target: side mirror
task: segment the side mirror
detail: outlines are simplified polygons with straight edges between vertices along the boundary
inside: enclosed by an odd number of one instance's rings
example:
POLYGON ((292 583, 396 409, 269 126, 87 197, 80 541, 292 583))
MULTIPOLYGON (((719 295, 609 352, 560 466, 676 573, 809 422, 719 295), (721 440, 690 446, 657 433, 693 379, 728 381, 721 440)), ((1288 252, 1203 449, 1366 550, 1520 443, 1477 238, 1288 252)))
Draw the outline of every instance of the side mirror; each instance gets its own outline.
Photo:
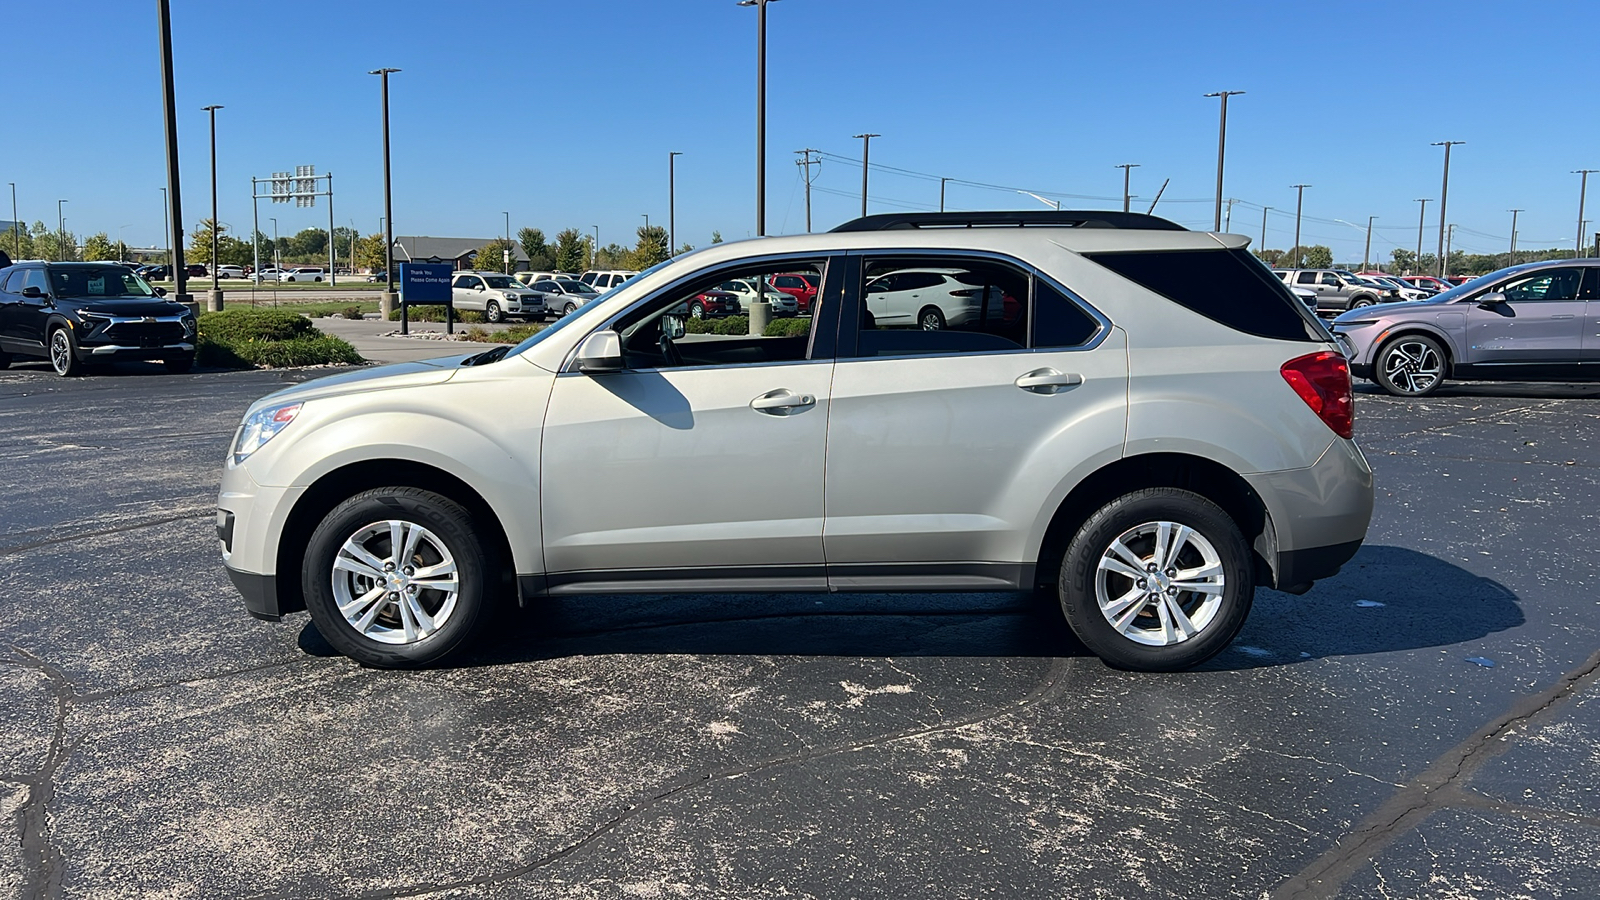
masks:
POLYGON ((661 318, 663 334, 673 340, 678 340, 686 335, 686 325, 684 319, 675 315, 668 315, 661 318))
POLYGON ((168 291, 164 288, 156 287, 152 289, 156 296, 161 297, 167 296, 168 291))
POLYGON ((42 291, 36 286, 27 286, 21 292, 21 296, 25 298, 36 299, 43 297, 42 291))
POLYGON ((617 372, 625 369, 620 338, 617 332, 608 330, 594 333, 587 337, 580 345, 577 352, 577 367, 580 372, 591 375, 617 372))
POLYGON ((1495 291, 1484 294, 1480 297, 1477 304, 1479 308, 1490 310, 1496 309, 1501 305, 1507 302, 1507 296, 1502 292, 1495 291))
POLYGON ((474 288, 475 291, 480 292, 484 291, 485 289, 484 285, 480 284, 476 284, 474 288))

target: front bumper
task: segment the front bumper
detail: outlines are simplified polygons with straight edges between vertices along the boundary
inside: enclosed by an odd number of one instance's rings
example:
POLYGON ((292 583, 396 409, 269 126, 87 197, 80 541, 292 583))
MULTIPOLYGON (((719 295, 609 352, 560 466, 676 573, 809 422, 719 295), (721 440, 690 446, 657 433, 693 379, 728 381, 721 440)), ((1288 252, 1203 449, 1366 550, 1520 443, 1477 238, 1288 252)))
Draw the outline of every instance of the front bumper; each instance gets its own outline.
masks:
MULTIPOLYGON (((303 603, 291 603, 280 596, 276 572, 279 543, 289 514, 305 489, 264 487, 256 483, 245 465, 224 467, 216 520, 218 547, 230 579, 240 592, 251 615, 263 619, 274 620, 285 614, 303 609, 303 603)), ((291 597, 299 597, 298 589, 286 592, 291 597)), ((298 578, 298 573, 288 573, 287 577, 298 578)))
POLYGON ((153 346, 134 346, 118 344, 111 344, 80 346, 76 355, 81 362, 115 360, 143 360, 172 358, 195 353, 195 344, 186 342, 180 342, 153 346))
POLYGON ((276 576, 244 572, 225 565, 228 576, 245 601, 246 609, 252 617, 266 621, 279 621, 285 612, 292 611, 280 609, 276 576))

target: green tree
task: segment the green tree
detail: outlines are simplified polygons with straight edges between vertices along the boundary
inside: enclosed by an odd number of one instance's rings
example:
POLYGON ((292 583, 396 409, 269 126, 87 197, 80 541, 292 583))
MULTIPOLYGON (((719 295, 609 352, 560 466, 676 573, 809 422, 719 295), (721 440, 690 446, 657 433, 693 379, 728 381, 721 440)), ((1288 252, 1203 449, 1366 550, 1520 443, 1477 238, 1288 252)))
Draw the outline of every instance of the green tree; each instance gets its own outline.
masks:
POLYGON ((1330 248, 1323 245, 1314 245, 1303 249, 1303 257, 1304 263, 1303 268, 1331 268, 1333 264, 1333 256, 1330 248))
MULTIPOLYGON (((505 271, 509 267, 506 261, 505 253, 514 250, 514 246, 511 242, 498 238, 492 240, 477 251, 473 261, 474 268, 480 271, 495 272, 505 271)), ((511 258, 515 263, 515 255, 513 251, 511 258)))
POLYGON ((641 270, 646 269, 670 258, 671 254, 666 228, 659 226, 640 226, 637 231, 638 242, 633 251, 632 263, 634 268, 641 270))
POLYGON ((39 258, 34 248, 34 241, 29 229, 20 223, 0 235, 0 246, 9 256, 15 260, 39 258))
POLYGON ((377 233, 357 239, 355 266, 381 272, 385 266, 384 235, 377 233))
POLYGON ((117 259, 117 250, 105 231, 90 236, 85 239, 82 250, 83 255, 86 260, 101 261, 117 259))
POLYGON ((1264 248, 1253 251, 1266 265, 1274 267, 1286 265, 1292 260, 1288 259, 1291 255, 1288 251, 1264 248))
POLYGON ((553 257, 555 270, 566 272, 576 272, 583 270, 587 253, 587 242, 576 228, 566 228, 557 234, 553 257))
POLYGON ((712 231, 711 244, 717 244, 724 242, 719 230, 712 231))
POLYGON ((517 240, 528 259, 527 266, 530 271, 543 271, 556 268, 554 248, 547 244, 543 231, 536 228, 521 228, 517 234, 517 240))
POLYGON ((62 234, 51 228, 47 227, 43 221, 36 221, 32 227, 33 251, 37 258, 55 261, 69 261, 78 259, 76 237, 70 232, 62 234))
MULTIPOLYGON (((186 263, 195 263, 210 266, 213 262, 211 257, 212 249, 212 233, 214 224, 211 219, 202 219, 200 223, 191 234, 191 243, 186 252, 186 263)), ((226 234, 227 229, 225 225, 217 229, 220 256, 220 245, 222 236, 226 234)))
POLYGON ((632 265, 632 255, 631 251, 614 242, 599 250, 595 255, 594 269, 625 269, 632 265))
POLYGON ((298 256, 309 263, 326 258, 328 236, 326 231, 313 228, 308 228, 299 231, 293 239, 298 256))

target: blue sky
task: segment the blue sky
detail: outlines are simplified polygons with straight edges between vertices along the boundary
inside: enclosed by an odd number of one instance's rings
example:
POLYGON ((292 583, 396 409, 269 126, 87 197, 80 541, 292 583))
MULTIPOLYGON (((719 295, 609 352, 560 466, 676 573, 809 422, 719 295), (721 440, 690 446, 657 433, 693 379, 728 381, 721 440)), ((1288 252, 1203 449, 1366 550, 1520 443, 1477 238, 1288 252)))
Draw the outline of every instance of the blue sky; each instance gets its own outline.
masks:
MULTIPOLYGON (((1600 118, 1594 115, 1600 4, 1455 2, 1256 3, 843 0, 780 0, 769 7, 768 232, 804 231, 804 202, 793 150, 810 147, 833 154, 816 174, 812 220, 820 231, 859 213, 859 131, 874 131, 873 163, 974 182, 1105 199, 1065 199, 1065 206, 1120 207, 1121 163, 1133 162, 1137 210, 1170 178, 1157 212, 1194 227, 1210 227, 1217 134, 1217 89, 1248 91, 1230 101, 1227 195, 1238 199, 1231 229, 1259 239, 1262 205, 1271 205, 1267 246, 1292 245, 1295 182, 1308 183, 1303 242, 1332 244, 1339 259, 1360 259, 1367 216, 1378 216, 1373 256, 1417 244, 1418 197, 1439 197, 1442 154, 1430 141, 1466 140, 1453 154, 1449 211, 1459 249, 1494 253, 1506 247, 1511 207, 1522 207, 1519 246, 1573 245, 1580 180, 1570 170, 1600 166, 1600 118)), ((423 3, 407 0, 243 4, 172 0, 186 222, 210 214, 206 105, 218 102, 220 219, 249 233, 249 178, 307 163, 335 174, 337 224, 375 231, 382 211, 378 79, 364 73, 385 64, 405 70, 391 78, 397 233, 488 237, 519 226, 600 228, 602 242, 631 242, 639 224, 667 220, 667 151, 677 149, 677 240, 704 246, 715 228, 729 240, 753 234, 755 12, 725 0, 423 3)), ((70 5, 20 4, 6 13, 9 34, 56 34, 38 60, 9 78, 8 111, 13 136, 0 156, 0 183, 16 181, 22 219, 55 222, 57 198, 67 198, 68 229, 152 245, 161 241, 161 186, 165 183, 155 4, 88 0, 70 5)), ((872 212, 938 207, 938 180, 873 171, 872 212)), ((956 209, 1039 207, 1023 195, 953 183, 946 202, 956 209)), ((314 211, 261 204, 285 233, 328 222, 321 202, 314 211)), ((1595 177, 1587 217, 1600 220, 1600 176, 1595 177)), ((1436 243, 1436 204, 1429 203, 1426 248, 1436 243)))

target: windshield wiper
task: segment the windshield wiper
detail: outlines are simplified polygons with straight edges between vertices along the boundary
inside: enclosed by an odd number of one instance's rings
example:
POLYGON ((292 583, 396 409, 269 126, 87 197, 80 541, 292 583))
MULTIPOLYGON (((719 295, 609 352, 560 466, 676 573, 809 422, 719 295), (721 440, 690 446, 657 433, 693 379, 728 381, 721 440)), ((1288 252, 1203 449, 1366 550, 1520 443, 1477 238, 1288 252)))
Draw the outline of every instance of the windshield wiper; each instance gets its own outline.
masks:
POLYGON ((501 359, 513 348, 508 344, 499 346, 484 352, 468 357, 461 362, 461 366, 476 366, 495 362, 501 359))

